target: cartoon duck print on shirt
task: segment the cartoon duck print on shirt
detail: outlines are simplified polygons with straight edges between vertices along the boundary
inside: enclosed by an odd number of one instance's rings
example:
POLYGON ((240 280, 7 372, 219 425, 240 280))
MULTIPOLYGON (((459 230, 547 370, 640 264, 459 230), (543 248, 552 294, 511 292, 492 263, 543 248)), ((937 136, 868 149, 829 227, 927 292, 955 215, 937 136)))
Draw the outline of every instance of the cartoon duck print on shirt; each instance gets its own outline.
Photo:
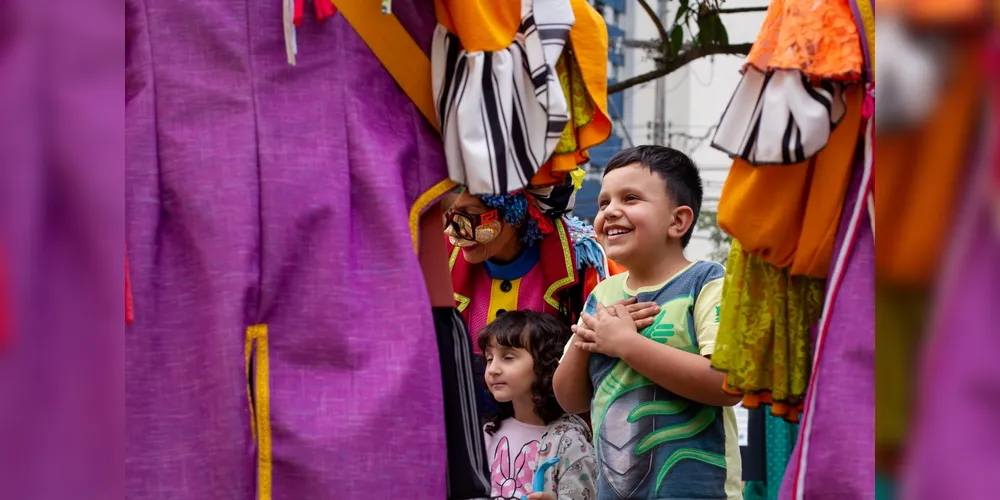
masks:
POLYGON ((492 497, 499 497, 507 499, 519 499, 524 495, 532 493, 532 485, 533 473, 537 466, 539 441, 535 440, 526 443, 517 453, 515 458, 511 461, 511 451, 507 437, 503 437, 497 445, 491 465, 492 497))

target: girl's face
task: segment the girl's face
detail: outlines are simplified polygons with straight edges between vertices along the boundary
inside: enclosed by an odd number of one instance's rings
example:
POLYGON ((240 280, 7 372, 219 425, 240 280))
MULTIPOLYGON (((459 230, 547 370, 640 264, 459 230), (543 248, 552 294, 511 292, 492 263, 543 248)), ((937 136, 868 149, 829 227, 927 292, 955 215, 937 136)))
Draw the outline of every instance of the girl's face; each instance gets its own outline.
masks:
POLYGON ((530 352, 524 348, 510 348, 502 346, 491 345, 487 347, 484 356, 486 364, 485 377, 486 384, 495 399, 501 403, 512 402, 519 399, 530 402, 532 397, 532 385, 535 381, 534 361, 530 352))

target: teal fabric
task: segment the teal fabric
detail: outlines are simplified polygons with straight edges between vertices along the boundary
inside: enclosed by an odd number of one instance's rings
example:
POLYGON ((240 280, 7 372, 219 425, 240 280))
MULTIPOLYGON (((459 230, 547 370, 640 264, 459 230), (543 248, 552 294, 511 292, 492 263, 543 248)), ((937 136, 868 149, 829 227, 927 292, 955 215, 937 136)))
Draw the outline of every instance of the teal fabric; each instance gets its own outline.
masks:
POLYGON ((745 483, 744 500, 777 500, 785 470, 795 445, 798 432, 798 424, 789 423, 767 412, 765 420, 765 450, 766 460, 765 473, 766 477, 765 481, 753 481, 745 483))
POLYGON ((892 500, 896 497, 894 480, 886 475, 876 473, 875 492, 875 496, 876 500, 892 500))

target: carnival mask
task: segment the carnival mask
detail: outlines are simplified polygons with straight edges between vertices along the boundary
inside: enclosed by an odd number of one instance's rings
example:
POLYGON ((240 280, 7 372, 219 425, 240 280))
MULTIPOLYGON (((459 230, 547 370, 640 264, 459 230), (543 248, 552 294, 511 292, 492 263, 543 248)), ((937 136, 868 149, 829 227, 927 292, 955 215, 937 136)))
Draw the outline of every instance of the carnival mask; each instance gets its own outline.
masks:
POLYGON ((452 210, 445 213, 446 223, 445 233, 449 238, 450 242, 457 247, 469 247, 479 244, 487 244, 498 237, 502 228, 499 218, 498 210, 494 209, 482 214, 469 214, 452 210))

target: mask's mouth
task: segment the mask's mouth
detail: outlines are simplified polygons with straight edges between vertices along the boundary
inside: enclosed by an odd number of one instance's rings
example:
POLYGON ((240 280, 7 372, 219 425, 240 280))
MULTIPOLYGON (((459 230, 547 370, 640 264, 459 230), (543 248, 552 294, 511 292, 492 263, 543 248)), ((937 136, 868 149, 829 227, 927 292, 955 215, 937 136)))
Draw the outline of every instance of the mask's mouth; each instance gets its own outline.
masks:
POLYGON ((498 237, 503 227, 499 221, 493 221, 476 227, 473 232, 467 228, 464 235, 455 229, 454 225, 449 224, 445 229, 444 233, 448 236, 451 244, 456 247, 463 248, 467 248, 482 244, 490 243, 498 237), (471 237, 470 232, 475 236, 471 237))
POLYGON ((459 248, 470 248, 478 245, 479 244, 476 242, 450 235, 449 234, 449 240, 452 245, 459 248))

